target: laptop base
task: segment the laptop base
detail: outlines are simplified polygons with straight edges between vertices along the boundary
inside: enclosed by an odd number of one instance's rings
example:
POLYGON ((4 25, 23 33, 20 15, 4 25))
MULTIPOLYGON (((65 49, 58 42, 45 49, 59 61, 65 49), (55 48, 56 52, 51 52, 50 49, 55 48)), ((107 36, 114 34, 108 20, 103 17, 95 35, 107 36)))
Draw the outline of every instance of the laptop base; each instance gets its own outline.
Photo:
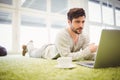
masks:
POLYGON ((79 61, 81 62, 77 62, 76 64, 87 67, 92 68, 94 68, 94 65, 95 61, 79 61))

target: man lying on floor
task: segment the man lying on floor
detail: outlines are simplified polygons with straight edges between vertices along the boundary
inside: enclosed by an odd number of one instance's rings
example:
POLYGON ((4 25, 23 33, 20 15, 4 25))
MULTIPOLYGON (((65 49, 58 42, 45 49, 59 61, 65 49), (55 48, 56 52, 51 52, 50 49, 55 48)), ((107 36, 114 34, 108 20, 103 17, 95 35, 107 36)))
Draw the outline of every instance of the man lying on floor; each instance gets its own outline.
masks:
POLYGON ((87 59, 93 59, 95 55, 94 53, 96 52, 97 48, 98 47, 94 44, 89 44, 89 39, 88 35, 85 34, 81 31, 83 30, 86 16, 85 12, 83 8, 72 8, 72 10, 71 8, 67 14, 68 22, 69 27, 65 28, 58 33, 55 41, 55 44, 50 44, 44 45, 40 48, 36 49, 34 48, 33 41, 31 41, 26 45, 28 46, 24 45, 23 46, 23 56, 25 56, 26 52, 28 52, 30 57, 42 58, 51 59, 58 58, 60 56, 68 57, 72 57, 73 60, 84 59, 82 58, 87 59))

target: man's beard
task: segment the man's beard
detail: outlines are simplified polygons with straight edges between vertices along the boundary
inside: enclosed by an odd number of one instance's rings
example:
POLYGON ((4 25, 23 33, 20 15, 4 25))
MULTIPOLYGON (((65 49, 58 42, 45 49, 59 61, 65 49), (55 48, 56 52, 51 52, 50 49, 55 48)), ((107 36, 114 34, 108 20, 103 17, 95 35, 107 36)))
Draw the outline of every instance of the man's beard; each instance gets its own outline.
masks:
POLYGON ((72 26, 71 25, 71 29, 74 33, 79 34, 83 33, 82 32, 82 29, 84 28, 79 27, 81 28, 76 28, 76 29, 72 26), (79 33, 78 30, 81 30, 79 33))

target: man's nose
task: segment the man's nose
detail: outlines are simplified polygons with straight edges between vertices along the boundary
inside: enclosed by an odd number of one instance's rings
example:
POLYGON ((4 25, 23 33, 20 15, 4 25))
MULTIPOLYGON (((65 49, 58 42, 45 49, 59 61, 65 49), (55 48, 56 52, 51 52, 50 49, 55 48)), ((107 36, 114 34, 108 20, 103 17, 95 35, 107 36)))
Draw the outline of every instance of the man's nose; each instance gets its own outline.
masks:
POLYGON ((80 22, 79 27, 83 27, 83 23, 81 23, 80 22))

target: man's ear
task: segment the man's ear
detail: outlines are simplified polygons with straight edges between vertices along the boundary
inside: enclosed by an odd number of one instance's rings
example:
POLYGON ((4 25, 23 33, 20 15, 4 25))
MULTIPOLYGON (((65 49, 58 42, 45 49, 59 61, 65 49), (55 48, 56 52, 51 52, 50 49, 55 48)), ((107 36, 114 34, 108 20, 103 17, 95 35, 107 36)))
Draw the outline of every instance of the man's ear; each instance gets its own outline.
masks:
POLYGON ((71 21, 69 20, 68 19, 68 24, 71 25, 71 21))
POLYGON ((72 26, 72 21, 70 20, 68 20, 68 23, 71 28, 72 26))

